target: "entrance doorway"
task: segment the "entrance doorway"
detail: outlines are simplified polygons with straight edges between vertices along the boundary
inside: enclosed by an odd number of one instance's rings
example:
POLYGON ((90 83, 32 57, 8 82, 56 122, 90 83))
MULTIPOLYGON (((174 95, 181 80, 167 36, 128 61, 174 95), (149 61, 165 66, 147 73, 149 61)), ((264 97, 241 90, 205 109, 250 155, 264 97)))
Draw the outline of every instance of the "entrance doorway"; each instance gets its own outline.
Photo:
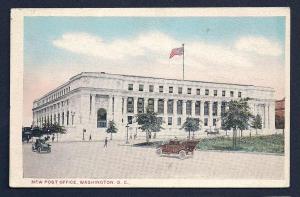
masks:
POLYGON ((106 128, 107 126, 107 111, 105 109, 101 108, 97 111, 97 128, 106 128))

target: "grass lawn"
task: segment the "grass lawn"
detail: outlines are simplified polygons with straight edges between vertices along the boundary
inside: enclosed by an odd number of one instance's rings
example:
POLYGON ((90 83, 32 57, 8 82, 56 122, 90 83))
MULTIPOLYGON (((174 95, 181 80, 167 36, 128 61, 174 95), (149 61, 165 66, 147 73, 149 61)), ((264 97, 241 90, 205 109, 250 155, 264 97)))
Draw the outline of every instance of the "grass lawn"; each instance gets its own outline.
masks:
POLYGON ((284 153, 284 138, 282 134, 273 134, 275 135, 263 136, 257 136, 237 138, 237 145, 236 149, 233 149, 232 144, 232 137, 223 137, 225 136, 219 137, 202 139, 198 145, 197 144, 197 149, 200 150, 220 150, 235 151, 233 150, 241 151, 254 152, 275 153, 284 153))

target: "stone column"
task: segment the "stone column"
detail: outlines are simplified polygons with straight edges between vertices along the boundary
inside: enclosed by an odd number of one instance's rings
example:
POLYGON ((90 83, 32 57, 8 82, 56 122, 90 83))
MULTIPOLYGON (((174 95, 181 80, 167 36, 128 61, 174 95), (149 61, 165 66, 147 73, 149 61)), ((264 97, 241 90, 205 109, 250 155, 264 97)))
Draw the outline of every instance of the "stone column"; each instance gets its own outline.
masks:
POLYGON ((144 113, 146 113, 147 108, 148 104, 148 100, 149 98, 144 97, 144 113))
POLYGON ((270 107, 268 103, 266 108, 267 112, 267 128, 270 129, 270 107))
POLYGON ((174 99, 173 102, 173 115, 176 116, 177 116, 177 104, 178 100, 176 99, 174 99))
POLYGON ((163 113, 165 121, 166 121, 166 125, 169 123, 167 122, 168 120, 168 112, 167 108, 168 104, 168 99, 166 98, 164 98, 164 113, 163 113))
POLYGON ((176 128, 177 128, 177 116, 178 118, 177 111, 177 102, 178 100, 177 99, 173 99, 173 127, 176 128))
POLYGON ((114 96, 110 95, 109 96, 108 101, 107 116, 107 123, 112 120, 113 116, 112 115, 112 97, 114 96))
POLYGON ((134 97, 134 114, 137 114, 138 98, 139 97, 134 97))
POLYGON ((204 126, 204 102, 206 101, 201 100, 200 103, 200 119, 202 122, 202 126, 204 126))
POLYGON ((118 96, 114 96, 114 117, 115 123, 116 123, 118 128, 120 128, 120 133, 122 130, 121 131, 122 126, 122 120, 123 116, 122 111, 122 97, 118 96))
POLYGON ((263 127, 264 129, 267 128, 267 113, 266 104, 263 104, 263 118, 264 126, 263 127))
POLYGON ((183 124, 186 120, 187 115, 186 112, 186 100, 182 100, 182 121, 181 119, 182 123, 183 124))
POLYGON ((191 117, 195 117, 195 100, 191 100, 191 117))
POLYGON ((208 126, 213 126, 213 117, 212 113, 213 109, 212 111, 213 101, 209 101, 209 117, 208 126))
POLYGON ((97 128, 97 111, 98 109, 96 107, 96 94, 92 95, 92 102, 93 100, 92 105, 92 120, 94 121, 92 121, 94 125, 93 124, 92 128, 97 128))
POLYGON ((154 112, 158 112, 158 98, 154 98, 154 112))
POLYGON ((222 122, 221 115, 221 107, 222 101, 218 101, 217 108, 217 121, 216 126, 217 128, 221 128, 221 120, 222 122))
POLYGON ((123 110, 122 119, 123 117, 123 124, 126 125, 127 123, 127 97, 123 97, 124 101, 123 110))

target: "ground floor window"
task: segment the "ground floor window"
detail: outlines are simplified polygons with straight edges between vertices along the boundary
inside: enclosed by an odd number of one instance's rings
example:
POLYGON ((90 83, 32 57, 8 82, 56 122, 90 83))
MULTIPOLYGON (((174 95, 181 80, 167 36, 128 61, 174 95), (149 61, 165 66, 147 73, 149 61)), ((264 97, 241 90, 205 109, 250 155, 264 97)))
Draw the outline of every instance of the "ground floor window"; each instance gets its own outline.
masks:
POLYGON ((201 106, 200 101, 196 101, 195 104, 195 115, 200 115, 200 104, 201 106))
POLYGON ((167 108, 168 106, 167 110, 168 114, 173 114, 173 100, 168 100, 168 103, 167 108))
POLYGON ((204 115, 209 115, 209 103, 207 100, 204 104, 204 115))
POLYGON ((205 118, 204 121, 204 126, 208 126, 208 118, 205 118))
POLYGON ((134 113, 134 99, 132 97, 128 97, 127 100, 127 113, 134 113))
POLYGON ((107 113, 105 109, 101 108, 97 111, 97 128, 103 128, 107 127, 107 113))
POLYGON ((168 117, 168 125, 172 125, 172 117, 168 117))
POLYGON ((127 118, 127 122, 128 124, 132 124, 133 123, 132 119, 133 121, 133 116, 128 116, 127 118))
POLYGON ((191 115, 191 111, 193 111, 191 109, 192 105, 191 107, 192 103, 191 101, 187 101, 186 104, 186 113, 187 115, 191 115))
POLYGON ((177 125, 181 125, 181 117, 178 117, 177 120, 177 125))
POLYGON ((67 111, 67 125, 69 125, 69 111, 67 111))
POLYGON ((138 105, 137 103, 138 106, 137 107, 138 113, 144 113, 144 99, 142 98, 138 98, 138 105))
POLYGON ((159 114, 163 114, 164 112, 164 100, 163 99, 159 99, 158 102, 158 112, 159 114))
POLYGON ((182 114, 182 100, 178 100, 177 103, 177 114, 182 114))
POLYGON ((216 126, 216 119, 214 117, 213 122, 213 126, 216 126))
POLYGON ((154 99, 148 99, 148 107, 149 111, 153 112, 154 110, 154 99))
POLYGON ((218 108, 218 102, 213 102, 213 116, 217 116, 218 108))
POLYGON ((226 107, 226 103, 224 100, 221 104, 221 116, 224 116, 226 107))

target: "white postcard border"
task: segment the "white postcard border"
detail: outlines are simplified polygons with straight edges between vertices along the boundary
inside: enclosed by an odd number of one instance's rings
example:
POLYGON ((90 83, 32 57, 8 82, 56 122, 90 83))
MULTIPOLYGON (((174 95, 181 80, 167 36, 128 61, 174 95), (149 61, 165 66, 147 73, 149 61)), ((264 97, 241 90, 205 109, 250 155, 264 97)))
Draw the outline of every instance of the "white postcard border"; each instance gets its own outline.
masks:
POLYGON ((44 8, 42 9, 11 9, 11 50, 10 99, 10 150, 9 183, 11 187, 208 187, 212 188, 237 187, 255 187, 259 188, 266 187, 268 188, 289 187, 290 181, 290 91, 290 8, 108 8, 76 9, 56 9, 44 8), (23 178, 23 166, 22 141, 20 133, 22 127, 23 95, 23 35, 24 33, 23 20, 25 16, 72 16, 76 17, 85 16, 153 16, 158 17, 175 16, 226 16, 230 17, 237 16, 286 16, 285 65, 285 121, 285 155, 284 180, 208 180, 186 179, 105 179, 37 179, 23 178), (95 184, 80 184, 80 181, 85 181, 95 184), (113 181, 113 184, 105 184, 105 181, 113 181), (43 181, 41 184, 34 181, 43 181), (77 184, 71 183, 74 180, 77 184), (92 181, 100 181, 97 183, 92 181))

